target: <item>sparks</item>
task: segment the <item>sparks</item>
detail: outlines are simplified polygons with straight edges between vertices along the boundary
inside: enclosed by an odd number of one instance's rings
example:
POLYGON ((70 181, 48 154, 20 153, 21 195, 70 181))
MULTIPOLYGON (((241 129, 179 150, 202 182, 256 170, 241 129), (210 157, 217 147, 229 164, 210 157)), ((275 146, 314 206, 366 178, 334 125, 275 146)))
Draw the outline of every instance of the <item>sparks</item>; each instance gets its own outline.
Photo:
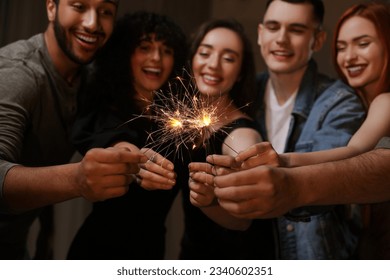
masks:
POLYGON ((156 123, 157 129, 149 134, 146 147, 147 147, 167 157, 170 153, 174 152, 175 156, 182 156, 184 151, 188 150, 195 149, 201 146, 205 146, 207 141, 211 134, 215 132, 214 127, 218 127, 217 124, 221 121, 224 110, 217 110, 219 105, 218 102, 210 102, 199 97, 199 93, 195 85, 194 79, 187 81, 180 77, 176 77, 176 81, 169 84, 169 90, 165 91, 160 90, 154 92, 154 97, 153 101, 146 109, 145 113, 134 118, 145 117, 151 119, 156 123))

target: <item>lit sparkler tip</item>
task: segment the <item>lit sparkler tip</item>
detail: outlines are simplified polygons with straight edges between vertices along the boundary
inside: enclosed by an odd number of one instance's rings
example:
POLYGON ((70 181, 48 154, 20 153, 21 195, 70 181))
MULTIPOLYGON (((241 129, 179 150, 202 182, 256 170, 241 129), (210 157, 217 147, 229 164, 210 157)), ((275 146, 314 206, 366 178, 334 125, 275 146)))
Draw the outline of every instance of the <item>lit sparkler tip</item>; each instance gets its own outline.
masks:
POLYGON ((175 128, 181 128, 183 127, 183 123, 179 120, 174 118, 170 118, 168 123, 170 127, 175 128))
POLYGON ((211 116, 209 114, 205 114, 204 116, 203 114, 203 120, 202 118, 204 126, 208 126, 211 125, 212 121, 211 116))

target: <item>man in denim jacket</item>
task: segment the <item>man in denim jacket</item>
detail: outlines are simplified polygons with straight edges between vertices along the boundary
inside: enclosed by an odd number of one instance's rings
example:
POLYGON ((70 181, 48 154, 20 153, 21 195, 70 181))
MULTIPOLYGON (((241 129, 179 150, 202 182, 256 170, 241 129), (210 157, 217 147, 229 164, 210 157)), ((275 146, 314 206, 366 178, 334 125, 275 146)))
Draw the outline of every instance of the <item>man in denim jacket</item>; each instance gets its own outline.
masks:
MULTIPOLYGON (((258 27, 258 43, 268 71, 260 75, 258 80, 259 94, 256 103, 260 131, 264 139, 271 142, 277 152, 307 152, 345 146, 364 119, 364 110, 359 99, 349 87, 340 81, 334 81, 319 73, 315 62, 311 57, 314 52, 320 50, 326 37, 321 28, 324 10, 322 1, 314 0, 290 1, 286 0, 269 0, 263 21, 258 27)), ((355 208, 344 206, 335 207, 307 207, 294 210, 284 217, 278 218, 277 225, 279 253, 281 259, 350 259, 356 248, 360 223, 359 212, 355 208)))

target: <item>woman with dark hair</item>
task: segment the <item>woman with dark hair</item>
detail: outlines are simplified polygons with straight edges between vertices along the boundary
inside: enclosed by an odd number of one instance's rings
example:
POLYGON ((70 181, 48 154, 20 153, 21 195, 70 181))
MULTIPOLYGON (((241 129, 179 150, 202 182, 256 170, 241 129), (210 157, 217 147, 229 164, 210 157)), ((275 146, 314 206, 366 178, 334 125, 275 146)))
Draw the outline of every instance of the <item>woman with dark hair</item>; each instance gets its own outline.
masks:
MULTIPOLYGON (((254 99, 255 92, 255 70, 252 49, 241 25, 236 20, 212 20, 203 24, 194 35, 189 49, 191 68, 199 94, 199 98, 211 106, 215 106, 215 114, 220 116, 217 122, 212 124, 212 132, 206 140, 203 145, 193 151, 192 162, 205 162, 208 154, 217 154, 234 155, 252 145, 261 141, 261 137, 257 131, 252 116, 251 104, 254 99)), ((253 229, 247 230, 250 225, 250 220, 237 219, 227 214, 214 199, 212 183, 208 184, 196 177, 191 177, 189 184, 189 189, 183 187, 183 200, 185 223, 184 235, 182 241, 181 259, 250 259, 269 258, 268 252, 273 252, 259 245, 265 239, 263 245, 272 243, 265 236, 269 227, 264 226, 261 233, 253 229), (256 235, 256 239, 250 238, 256 235)), ((201 172, 204 170, 196 170, 190 164, 190 172, 201 172)))
POLYGON ((165 219, 178 190, 172 158, 165 158, 150 149, 140 149, 146 145, 149 134, 157 129, 153 118, 148 118, 148 107, 154 100, 156 91, 163 89, 167 86, 169 79, 181 73, 186 57, 186 41, 185 36, 179 26, 165 16, 147 12, 138 12, 122 17, 117 23, 110 41, 93 66, 94 71, 86 90, 94 101, 85 103, 77 120, 73 135, 73 139, 81 154, 93 147, 104 147, 117 146, 126 149, 143 151, 150 159, 146 164, 140 166, 140 171, 124 196, 94 203, 92 211, 78 232, 72 244, 68 255, 69 259, 160 259, 164 258, 165 234, 165 219), (147 191, 154 188, 159 188, 162 190, 147 191))

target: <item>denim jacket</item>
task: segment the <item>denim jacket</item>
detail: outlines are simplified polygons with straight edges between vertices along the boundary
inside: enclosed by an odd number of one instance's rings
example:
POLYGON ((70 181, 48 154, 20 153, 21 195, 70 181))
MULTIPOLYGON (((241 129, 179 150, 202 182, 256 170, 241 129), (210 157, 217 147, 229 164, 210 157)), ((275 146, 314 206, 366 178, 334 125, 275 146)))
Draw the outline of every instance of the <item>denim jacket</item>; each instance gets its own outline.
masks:
MULTIPOLYGON (((285 152, 308 152, 345 146, 364 120, 365 114, 364 108, 358 97, 352 89, 339 80, 335 81, 319 73, 315 61, 311 60, 305 73, 297 94, 288 133, 285 152)), ((309 207, 303 207, 292 211, 285 216, 277 219, 277 226, 279 254, 281 259, 350 259, 356 248, 360 225, 360 212, 356 206, 341 206, 309 207), (303 220, 291 219, 291 217, 303 217, 303 220)), ((264 95, 269 73, 263 73, 258 78, 259 94, 257 98, 258 109, 256 117, 263 139, 268 140, 265 122, 265 112, 264 95)))

